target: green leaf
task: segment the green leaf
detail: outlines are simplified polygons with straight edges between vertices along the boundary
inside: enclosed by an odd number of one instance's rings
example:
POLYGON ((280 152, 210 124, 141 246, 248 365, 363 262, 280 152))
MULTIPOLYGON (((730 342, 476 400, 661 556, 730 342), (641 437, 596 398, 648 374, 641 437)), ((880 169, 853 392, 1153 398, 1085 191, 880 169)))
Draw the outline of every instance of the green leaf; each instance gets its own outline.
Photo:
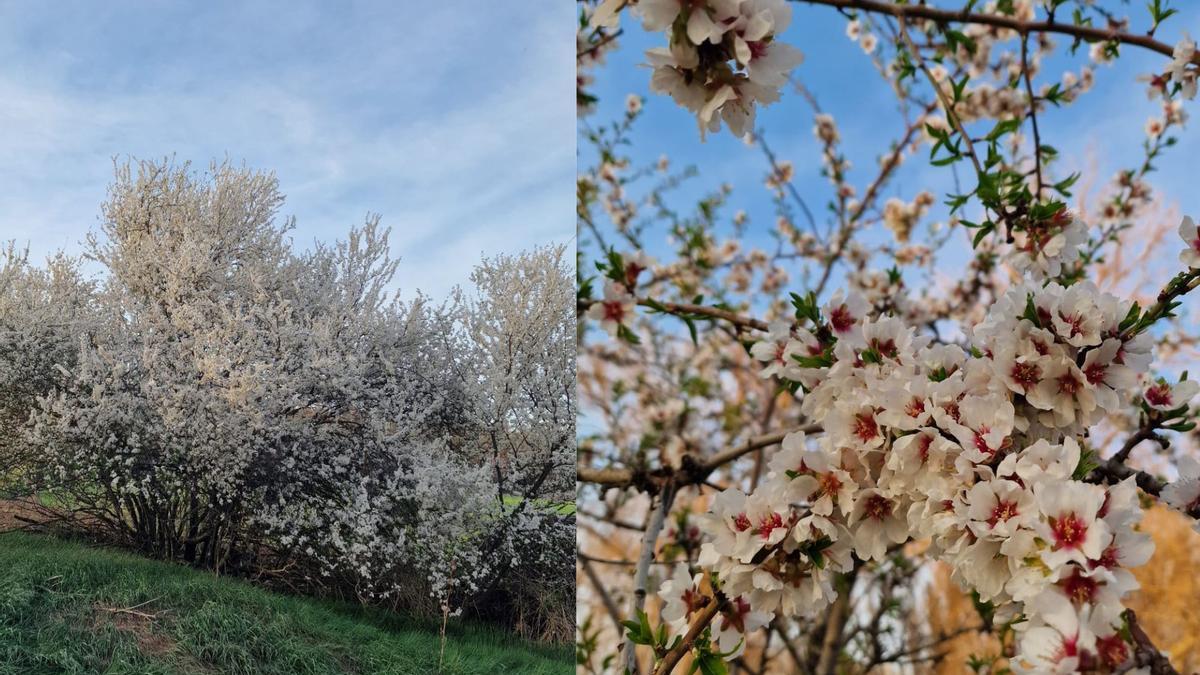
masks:
POLYGON ((1042 328, 1036 305, 1033 300, 1033 294, 1029 293, 1027 296, 1027 300, 1022 318, 1030 321, 1035 327, 1042 328))
POLYGON ((994 230, 994 224, 989 222, 981 227, 972 240, 972 247, 977 248, 981 241, 990 233, 994 230))
POLYGON ((728 669, 726 663, 717 655, 710 653, 705 653, 698 656, 699 671, 704 675, 728 675, 728 669))
POLYGON ((1101 465, 1097 453, 1090 448, 1084 448, 1080 456, 1078 463, 1073 472, 1072 477, 1076 480, 1083 480, 1095 469, 1101 465))
POLYGON ((994 141, 1007 134, 1014 132, 1020 125, 1020 119, 1000 120, 986 137, 987 140, 994 141))

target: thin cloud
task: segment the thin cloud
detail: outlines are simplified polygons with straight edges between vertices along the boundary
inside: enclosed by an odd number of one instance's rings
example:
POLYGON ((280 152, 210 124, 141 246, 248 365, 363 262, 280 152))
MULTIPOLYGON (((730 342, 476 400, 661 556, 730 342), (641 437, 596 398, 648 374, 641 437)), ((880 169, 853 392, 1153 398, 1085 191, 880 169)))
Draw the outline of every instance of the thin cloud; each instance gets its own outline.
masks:
POLYGON ((370 212, 379 212, 393 229, 394 248, 403 259, 397 286, 438 296, 465 280, 478 257, 569 239, 575 140, 570 25, 575 8, 558 3, 524 3, 504 7, 474 3, 442 3, 416 13, 382 1, 335 9, 321 4, 126 5, 102 12, 87 3, 40 8, 9 4, 0 11, 0 54, 7 64, 0 80, 0 172, 0 239, 16 239, 40 256, 63 246, 73 252, 94 223, 116 156, 157 157, 169 155, 201 165, 225 157, 277 173, 287 198, 284 213, 297 216, 297 245, 336 238, 370 212))

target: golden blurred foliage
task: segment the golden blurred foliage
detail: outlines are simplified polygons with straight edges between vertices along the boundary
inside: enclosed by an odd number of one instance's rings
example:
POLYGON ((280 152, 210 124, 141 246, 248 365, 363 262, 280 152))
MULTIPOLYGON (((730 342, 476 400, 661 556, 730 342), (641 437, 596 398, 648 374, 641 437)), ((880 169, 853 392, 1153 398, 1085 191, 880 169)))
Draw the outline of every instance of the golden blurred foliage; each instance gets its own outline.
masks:
POLYGON ((1132 570, 1143 588, 1129 596, 1125 604, 1137 613, 1138 621, 1159 649, 1170 656, 1172 664, 1182 673, 1200 672, 1200 577, 1195 573, 1200 565, 1200 534, 1191 529, 1192 521, 1181 514, 1160 505, 1147 510, 1142 525, 1143 530, 1151 534, 1156 544, 1155 554, 1147 564, 1132 570))

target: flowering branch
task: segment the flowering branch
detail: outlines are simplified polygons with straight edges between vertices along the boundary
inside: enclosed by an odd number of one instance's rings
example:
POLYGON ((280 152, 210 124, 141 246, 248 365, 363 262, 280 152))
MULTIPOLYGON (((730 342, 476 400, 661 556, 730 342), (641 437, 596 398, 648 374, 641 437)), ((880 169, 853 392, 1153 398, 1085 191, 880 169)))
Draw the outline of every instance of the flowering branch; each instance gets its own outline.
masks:
POLYGON ((708 598, 708 602, 700 609, 693 619, 683 639, 665 654, 654 671, 654 675, 666 675, 672 672, 674 668, 716 616, 723 609, 729 604, 729 600, 718 591, 715 598, 708 598))

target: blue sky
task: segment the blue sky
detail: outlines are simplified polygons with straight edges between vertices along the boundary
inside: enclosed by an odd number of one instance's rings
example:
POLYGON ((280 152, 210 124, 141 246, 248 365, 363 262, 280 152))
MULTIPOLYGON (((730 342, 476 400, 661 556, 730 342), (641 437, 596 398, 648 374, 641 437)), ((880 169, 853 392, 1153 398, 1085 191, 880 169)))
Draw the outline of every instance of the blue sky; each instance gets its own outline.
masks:
POLYGON ((59 248, 79 253, 85 232, 94 227, 112 172, 112 157, 175 157, 201 166, 224 157, 276 173, 287 199, 282 214, 296 216, 295 243, 306 248, 314 239, 333 240, 375 211, 392 230, 393 249, 402 259, 397 284, 407 297, 418 288, 437 297, 464 281, 481 254, 492 255, 546 243, 572 244, 575 157, 573 3, 549 0, 503 3, 463 0, 440 2, 77 2, 0 2, 0 241, 14 239, 38 257, 59 248))
MULTIPOLYGON (((644 32, 636 18, 625 16, 621 46, 595 74, 599 104, 588 123, 601 123, 621 116, 628 92, 645 96, 645 112, 633 134, 632 155, 635 165, 649 164, 665 153, 677 168, 696 164, 702 173, 679 191, 675 205, 680 207, 723 182, 734 186, 727 217, 737 208, 747 209, 752 221, 746 239, 753 243, 768 241, 763 233, 774 223, 774 209, 762 184, 768 166, 759 148, 748 147, 725 130, 701 144, 694 118, 666 97, 649 92, 649 70, 640 66, 645 48, 665 45, 665 37, 644 32)), ((793 2, 793 23, 782 38, 805 52, 805 61, 792 74, 816 95, 823 110, 835 115, 842 135, 842 150, 854 165, 849 177, 861 192, 876 172, 876 158, 903 130, 893 93, 859 47, 845 37, 846 18, 830 8, 793 2)), ((1169 58, 1129 46, 1115 65, 1096 66, 1096 85, 1075 104, 1038 115, 1042 141, 1056 147, 1061 155, 1053 173, 1060 178, 1094 163, 1094 191, 1106 187, 1117 170, 1141 162, 1145 120, 1161 114, 1160 103, 1146 100, 1144 84, 1135 81, 1138 74, 1164 69, 1169 58)), ((812 133, 812 111, 802 97, 788 89, 781 102, 760 111, 758 124, 778 157, 795 161, 797 187, 819 219, 832 192, 820 173, 819 146, 812 133)), ((1200 214, 1200 190, 1195 190, 1195 158, 1200 150, 1200 100, 1185 104, 1193 119, 1178 137, 1179 143, 1158 160, 1150 181, 1162 203, 1194 216, 1200 214)), ((951 170, 930 166, 923 155, 911 158, 886 189, 880 204, 893 195, 908 201, 920 190, 929 188, 939 199, 954 188, 951 170)), ((1160 27, 1157 38, 1172 45, 1184 30, 1200 37, 1200 3, 1172 2, 1183 11, 1160 27)), ((1044 78, 1034 78, 1036 88, 1088 62, 1086 44, 1074 56, 1064 55, 1070 39, 1055 35, 1061 55, 1044 64, 1044 78)), ((1145 3, 1133 3, 1120 9, 1132 17, 1136 32, 1146 30, 1145 3)), ((967 188, 973 185, 965 163, 959 171, 967 188)))

